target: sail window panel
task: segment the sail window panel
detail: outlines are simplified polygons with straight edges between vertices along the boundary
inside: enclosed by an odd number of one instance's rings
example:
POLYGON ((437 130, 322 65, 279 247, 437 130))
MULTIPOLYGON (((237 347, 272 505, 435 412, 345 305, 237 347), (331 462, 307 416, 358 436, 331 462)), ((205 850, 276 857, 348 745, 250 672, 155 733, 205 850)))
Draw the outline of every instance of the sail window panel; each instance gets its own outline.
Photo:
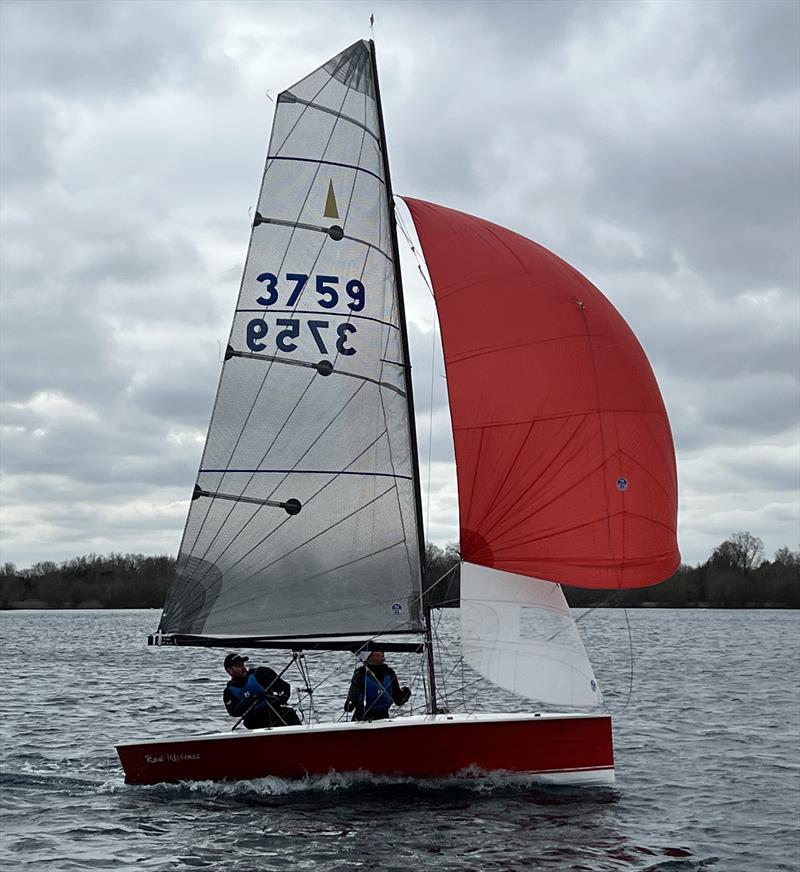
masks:
MULTIPOLYGON (((305 505, 299 515, 273 523, 267 518, 268 509, 260 509, 254 523, 246 524, 253 507, 236 506, 231 526, 241 532, 232 547, 215 546, 206 559, 215 561, 222 578, 221 590, 203 632, 271 635, 403 630, 420 628, 417 598, 418 583, 403 539, 400 508, 405 502, 412 506, 410 483, 379 483, 364 477, 296 476, 282 485, 282 493, 291 489, 305 505)), ((221 500, 214 508, 215 516, 209 528, 223 521, 221 500)))
POLYGON ((177 562, 175 579, 168 593, 161 622, 162 633, 181 632, 191 634, 198 634, 202 632, 205 622, 221 590, 221 573, 213 564, 187 555, 180 555, 177 562))
POLYGON ((602 697, 577 627, 559 585, 464 562, 461 572, 461 602, 462 654, 467 664, 492 683, 513 693, 536 701, 544 707, 588 709, 602 706, 602 697))
POLYGON ((374 98, 376 86, 373 77, 370 46, 365 40, 359 40, 332 59, 324 64, 323 68, 331 77, 345 84, 351 92, 362 92, 374 98))
MULTIPOLYGON (((391 248, 382 183, 372 174, 329 163, 321 164, 288 158, 271 163, 268 182, 259 202, 258 211, 265 218, 326 228, 335 225, 341 226, 346 236, 362 240, 381 249, 388 257, 391 248), (303 191, 303 197, 298 197, 297 190, 303 191)), ((255 227, 254 243, 263 245, 266 226, 255 227)), ((335 248, 341 243, 328 239, 325 247, 335 248)), ((277 248, 279 238, 268 243, 277 248)))
POLYGON ((276 128, 267 162, 266 182, 271 185, 273 181, 273 175, 282 164, 292 162, 281 158, 306 159, 312 161, 312 166, 320 167, 319 172, 325 172, 327 165, 341 164, 346 167, 360 167, 365 175, 370 175, 382 181, 384 176, 379 146, 374 136, 363 126, 363 110, 354 124, 347 118, 332 114, 315 113, 314 109, 297 104, 284 111, 282 104, 279 110, 279 123, 276 128), (284 112, 290 116, 284 118, 284 112))
POLYGON ((281 386, 275 390, 275 378, 270 379, 269 364, 245 359, 233 358, 225 363, 215 408, 207 439, 201 466, 207 469, 229 468, 233 462, 245 468, 251 468, 265 455, 269 446, 282 431, 298 397, 315 375, 313 370, 284 367, 281 372, 281 386), (252 443, 250 433, 258 432, 258 446, 246 453, 240 446, 244 438, 246 446, 252 443))
MULTIPOLYGON (((375 90, 370 60, 369 46, 364 41, 359 41, 345 50, 318 69, 287 89, 290 94, 329 107, 340 106, 345 99, 350 102, 350 108, 365 104, 375 106, 374 94, 375 90)), ((378 133, 377 120, 374 131, 378 133)))
MULTIPOLYGON (((307 391, 294 393, 275 392, 274 400, 250 407, 245 404, 236 407, 227 421, 222 415, 228 409, 229 392, 218 401, 219 415, 215 415, 202 468, 209 471, 273 469, 290 470, 296 467, 339 471, 356 468, 363 469, 375 445, 381 443, 385 449, 374 461, 381 464, 374 472, 411 476, 411 464, 405 451, 388 455, 387 432, 404 422, 405 398, 374 383, 356 379, 345 379, 335 374, 325 378, 315 374, 307 391), (229 423, 238 419, 244 426, 233 429, 229 423)), ((236 360, 231 368, 258 367, 260 363, 236 360)), ((301 378, 306 377, 306 370, 299 370, 301 378)), ((293 377, 296 371, 292 368, 287 377, 293 377)))
MULTIPOLYGON (((184 606, 186 610, 205 608, 210 621, 192 629, 171 625, 169 632, 213 632, 268 635, 343 632, 419 629, 418 600, 419 581, 403 540, 402 506, 414 507, 410 482, 389 483, 363 477, 304 475, 285 480, 274 495, 281 499, 291 492, 304 503, 301 514, 290 518, 275 509, 201 498, 193 502, 185 541, 194 537, 194 555, 180 555, 179 566, 187 565, 191 571, 184 573, 183 590, 204 591, 204 586, 214 584, 216 595, 211 609, 202 596, 184 606)), ((235 477, 226 476, 226 485, 235 477)))
MULTIPOLYGON (((308 102, 358 118, 366 121, 375 135, 379 136, 379 124, 369 49, 365 43, 359 41, 326 64, 289 88, 286 93, 308 102)), ((279 102, 278 109, 293 105, 288 102, 279 102)))

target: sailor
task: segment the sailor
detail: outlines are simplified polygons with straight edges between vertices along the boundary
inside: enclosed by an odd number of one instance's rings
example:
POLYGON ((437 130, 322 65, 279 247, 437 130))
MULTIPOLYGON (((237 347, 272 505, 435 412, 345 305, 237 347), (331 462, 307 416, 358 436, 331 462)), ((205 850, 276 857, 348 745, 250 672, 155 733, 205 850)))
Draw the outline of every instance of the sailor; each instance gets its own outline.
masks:
POLYGON ((384 651, 375 650, 359 655, 365 664, 357 668, 353 675, 344 708, 348 712, 354 711, 352 721, 368 721, 388 718, 391 704, 401 706, 409 699, 411 692, 408 687, 400 687, 395 671, 384 663, 384 651))
POLYGON ((227 711, 232 717, 243 718, 244 726, 249 729, 290 725, 298 725, 300 721, 295 710, 286 705, 291 691, 291 686, 268 667, 249 668, 245 665, 249 658, 236 653, 230 653, 225 657, 224 666, 230 677, 223 694, 223 698, 227 711))

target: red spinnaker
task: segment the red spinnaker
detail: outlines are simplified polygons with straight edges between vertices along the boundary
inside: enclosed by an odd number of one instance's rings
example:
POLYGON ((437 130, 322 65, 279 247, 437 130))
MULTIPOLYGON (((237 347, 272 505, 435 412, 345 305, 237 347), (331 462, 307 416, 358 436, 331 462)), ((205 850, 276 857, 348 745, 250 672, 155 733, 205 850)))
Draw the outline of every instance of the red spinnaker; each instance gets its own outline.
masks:
POLYGON ((677 545, 677 479, 673 442, 664 404, 649 362, 631 329, 602 293, 572 267, 545 248, 509 230, 467 214, 416 199, 404 198, 413 217, 433 284, 444 349, 457 466, 462 558, 469 562, 580 587, 627 588, 657 584, 672 574, 681 561, 677 545))

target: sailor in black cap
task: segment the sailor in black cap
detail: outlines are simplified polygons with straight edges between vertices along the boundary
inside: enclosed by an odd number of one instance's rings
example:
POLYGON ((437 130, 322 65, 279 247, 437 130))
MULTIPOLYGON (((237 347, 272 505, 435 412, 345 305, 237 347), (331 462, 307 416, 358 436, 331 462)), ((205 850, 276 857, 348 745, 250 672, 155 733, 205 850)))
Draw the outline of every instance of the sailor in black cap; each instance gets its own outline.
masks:
POLYGON ((229 653, 224 660, 224 666, 230 677, 224 691, 223 698, 227 711, 232 717, 243 718, 245 727, 251 729, 300 724, 299 718, 294 709, 286 705, 291 691, 291 686, 268 667, 248 668, 245 663, 250 659, 237 653, 229 653))

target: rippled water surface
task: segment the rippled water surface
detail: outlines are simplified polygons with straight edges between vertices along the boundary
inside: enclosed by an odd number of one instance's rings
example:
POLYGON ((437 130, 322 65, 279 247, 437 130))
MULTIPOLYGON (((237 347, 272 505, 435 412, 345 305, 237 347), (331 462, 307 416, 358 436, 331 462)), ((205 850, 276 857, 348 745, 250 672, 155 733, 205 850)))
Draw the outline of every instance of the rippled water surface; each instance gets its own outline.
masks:
MULTIPOLYGON (((623 610, 595 610, 580 624, 614 719, 617 783, 614 788, 556 788, 496 776, 461 782, 422 782, 331 776, 300 784, 271 779, 239 784, 126 787, 113 746, 114 742, 230 728, 220 697, 226 679, 219 651, 198 649, 147 649, 144 636, 157 625, 156 611, 0 612, 3 679, 1 869, 6 870, 148 869, 167 870, 378 869, 505 870, 528 869, 632 870, 796 870, 800 868, 800 613, 787 611, 629 611, 631 643, 623 610)), ((331 654, 310 663, 314 681, 340 666, 343 678, 316 696, 320 712, 337 718, 353 658, 331 654)), ((502 700, 484 687, 472 687, 464 697, 470 707, 496 708, 502 700)), ((460 671, 445 659, 442 672, 452 703, 459 702, 460 671)), ((414 678, 417 660, 394 654, 390 659, 406 683, 414 678)), ((280 667, 285 656, 278 652, 259 652, 252 659, 280 667)), ((446 613, 439 630, 452 641, 455 615, 446 613)))

